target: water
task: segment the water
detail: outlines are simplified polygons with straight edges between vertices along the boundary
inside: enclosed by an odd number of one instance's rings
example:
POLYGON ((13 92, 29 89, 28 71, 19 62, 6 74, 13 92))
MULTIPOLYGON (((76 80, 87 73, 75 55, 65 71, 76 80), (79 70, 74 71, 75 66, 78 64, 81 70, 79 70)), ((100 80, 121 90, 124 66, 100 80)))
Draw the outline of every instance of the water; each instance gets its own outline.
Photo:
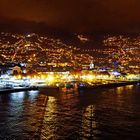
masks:
POLYGON ((49 96, 49 98, 45 92, 40 93, 37 91, 20 92, 8 94, 0 94, 0 140, 92 140, 96 139, 127 140, 133 140, 140 139, 140 86, 128 86, 124 87, 120 87, 112 89, 102 89, 94 90, 87 92, 81 92, 79 93, 75 91, 72 92, 62 93, 58 97, 53 96, 49 96))

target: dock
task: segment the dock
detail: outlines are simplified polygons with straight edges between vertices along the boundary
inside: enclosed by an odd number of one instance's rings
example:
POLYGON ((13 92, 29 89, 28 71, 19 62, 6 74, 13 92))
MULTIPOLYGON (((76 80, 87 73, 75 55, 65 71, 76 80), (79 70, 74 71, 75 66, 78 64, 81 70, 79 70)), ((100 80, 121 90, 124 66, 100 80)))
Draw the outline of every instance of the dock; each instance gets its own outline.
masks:
MULTIPOLYGON (((37 90, 41 93, 45 93, 51 95, 49 94, 54 95, 58 95, 60 93, 61 89, 61 87, 51 86, 38 87, 34 86, 36 87, 22 87, 8 88, 4 88, 0 89, 0 94, 3 93, 10 93, 15 92, 26 91, 37 90)), ((78 82, 76 88, 75 86, 70 88, 67 88, 66 86, 66 90, 75 89, 79 91, 84 90, 82 91, 86 90, 90 90, 104 88, 112 88, 125 86, 130 85, 135 85, 140 84, 140 81, 120 81, 122 82, 110 83, 106 83, 96 84, 96 83, 93 85, 86 85, 82 86, 78 85, 78 82)))
POLYGON ((107 88, 112 88, 125 86, 130 85, 136 85, 140 83, 139 81, 126 81, 128 82, 123 82, 113 83, 101 84, 90 86, 88 86, 78 87, 78 90, 89 90, 94 89, 107 88))
POLYGON ((8 93, 17 92, 25 91, 38 90, 38 88, 36 87, 17 87, 19 88, 14 88, 4 89, 0 89, 0 94, 4 93, 8 93))

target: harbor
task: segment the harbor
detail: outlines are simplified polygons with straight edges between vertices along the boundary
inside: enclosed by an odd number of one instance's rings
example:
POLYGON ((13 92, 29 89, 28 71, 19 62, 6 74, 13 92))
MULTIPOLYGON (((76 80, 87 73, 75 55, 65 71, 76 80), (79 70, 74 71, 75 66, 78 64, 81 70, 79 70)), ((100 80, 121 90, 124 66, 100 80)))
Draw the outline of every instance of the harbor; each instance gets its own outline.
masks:
POLYGON ((0 140, 140 140, 140 13, 140 0, 69 0, 0 0, 0 140))
POLYGON ((0 93, 6 93, 17 92, 24 91, 39 90, 40 92, 44 92, 44 91, 48 93, 48 94, 52 92, 55 93, 59 94, 61 90, 66 91, 70 89, 79 91, 82 90, 90 90, 102 88, 112 88, 125 86, 130 85, 139 85, 140 83, 140 81, 120 81, 116 82, 115 80, 115 82, 111 81, 113 82, 108 82, 104 83, 100 82, 92 84, 90 83, 91 84, 84 82, 76 81, 72 81, 70 82, 58 83, 54 85, 49 85, 51 86, 46 85, 40 86, 39 84, 35 86, 21 87, 4 87, 0 89, 0 93))
POLYGON ((14 139, 17 140, 21 139, 26 140, 33 139, 59 139, 63 140, 72 139, 113 139, 116 137, 119 139, 140 139, 139 132, 140 131, 139 124, 139 106, 140 108, 139 100, 140 96, 139 92, 140 90, 140 86, 136 85, 128 85, 126 86, 118 87, 101 89, 99 88, 95 90, 83 90, 83 92, 79 92, 75 91, 67 92, 60 91, 60 96, 55 96, 56 93, 48 94, 47 90, 41 91, 36 90, 15 92, 0 94, 0 139, 5 139, 10 140, 14 139))

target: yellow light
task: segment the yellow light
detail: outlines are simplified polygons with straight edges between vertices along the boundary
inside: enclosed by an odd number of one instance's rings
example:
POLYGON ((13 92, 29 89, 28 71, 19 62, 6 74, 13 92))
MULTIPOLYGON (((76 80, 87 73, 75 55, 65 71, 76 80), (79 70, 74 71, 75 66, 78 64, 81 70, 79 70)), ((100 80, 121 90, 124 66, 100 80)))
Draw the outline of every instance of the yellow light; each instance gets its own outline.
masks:
POLYGON ((94 76, 92 75, 88 75, 87 78, 87 80, 92 81, 94 78, 94 76))
POLYGON ((31 76, 28 75, 27 78, 30 79, 31 79, 31 76))
POLYGON ((55 76, 49 75, 46 80, 49 82, 52 82, 50 83, 54 82, 55 78, 53 77, 55 76))
POLYGON ((135 79, 136 77, 137 76, 133 74, 129 74, 127 77, 127 79, 135 79))
POLYGON ((109 79, 109 76, 105 75, 104 77, 103 75, 103 79, 109 79))
POLYGON ((77 75, 75 75, 76 80, 79 76, 77 75))
POLYGON ((69 76, 66 75, 62 76, 62 79, 67 79, 68 77, 69 76))
POLYGON ((15 75, 15 79, 21 79, 23 77, 20 75, 16 76, 15 75))
POLYGON ((41 75, 41 80, 45 80, 46 76, 45 78, 45 75, 41 75))

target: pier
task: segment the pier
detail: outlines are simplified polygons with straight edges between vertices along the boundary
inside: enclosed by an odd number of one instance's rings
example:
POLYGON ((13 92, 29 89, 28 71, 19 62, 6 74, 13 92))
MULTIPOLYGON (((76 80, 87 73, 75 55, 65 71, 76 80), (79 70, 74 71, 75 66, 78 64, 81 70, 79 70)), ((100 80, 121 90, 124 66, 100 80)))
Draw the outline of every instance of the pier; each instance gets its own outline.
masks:
POLYGON ((16 92, 25 91, 38 90, 38 88, 36 87, 18 87, 18 88, 4 89, 0 89, 0 94, 5 93, 9 93, 16 92))
POLYGON ((62 89, 65 89, 65 91, 72 89, 80 91, 81 90, 90 90, 102 88, 112 88, 124 86, 131 85, 136 85, 140 83, 140 81, 119 81, 117 82, 99 83, 90 84, 85 82, 77 81, 70 81, 72 82, 65 83, 61 83, 60 82, 58 86, 54 85, 46 86, 48 85, 40 86, 23 87, 7 88, 1 88, 0 90, 0 94, 3 93, 19 92, 22 91, 39 90, 41 93, 45 93, 49 95, 58 95, 62 89), (62 85, 62 84, 63 84, 63 88, 62 85))
POLYGON ((89 90, 93 89, 106 88, 112 88, 125 86, 130 85, 135 85, 139 84, 139 81, 128 81, 126 82, 122 82, 114 83, 100 84, 92 86, 88 86, 78 87, 78 90, 89 90))

